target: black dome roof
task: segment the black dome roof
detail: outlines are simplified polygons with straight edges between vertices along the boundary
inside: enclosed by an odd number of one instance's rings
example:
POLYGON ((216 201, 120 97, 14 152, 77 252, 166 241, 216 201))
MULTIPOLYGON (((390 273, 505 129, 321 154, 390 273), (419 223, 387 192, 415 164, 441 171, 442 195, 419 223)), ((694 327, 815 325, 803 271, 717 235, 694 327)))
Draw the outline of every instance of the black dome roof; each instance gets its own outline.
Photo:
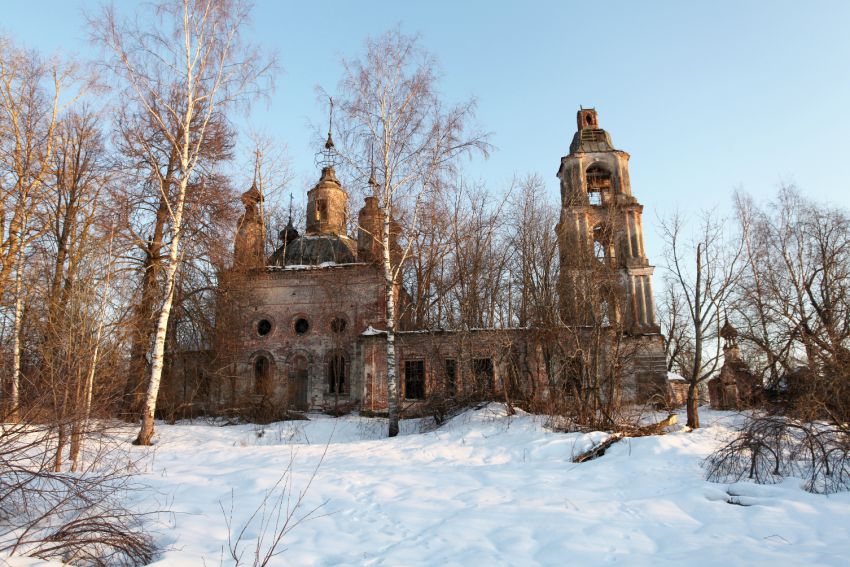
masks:
POLYGON ((278 248, 270 259, 270 265, 277 266, 310 265, 319 265, 325 263, 333 263, 340 264, 356 262, 356 243, 345 236, 327 235, 306 235, 301 236, 278 248))

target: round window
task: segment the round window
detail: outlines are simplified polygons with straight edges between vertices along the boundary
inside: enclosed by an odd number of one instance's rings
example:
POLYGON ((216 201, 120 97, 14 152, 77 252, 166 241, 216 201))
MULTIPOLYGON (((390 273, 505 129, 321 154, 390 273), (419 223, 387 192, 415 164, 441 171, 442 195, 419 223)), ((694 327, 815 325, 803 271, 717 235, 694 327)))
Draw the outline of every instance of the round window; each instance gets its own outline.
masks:
POLYGON ((263 336, 268 335, 272 329, 272 325, 270 321, 266 319, 261 319, 257 324, 257 331, 258 335, 263 336))
POLYGON ((332 331, 336 333, 343 333, 345 330, 347 325, 346 320, 340 317, 332 319, 330 327, 332 331))
POLYGON ((304 318, 297 318, 294 323, 294 329, 297 334, 302 335, 307 333, 309 329, 309 322, 304 318))

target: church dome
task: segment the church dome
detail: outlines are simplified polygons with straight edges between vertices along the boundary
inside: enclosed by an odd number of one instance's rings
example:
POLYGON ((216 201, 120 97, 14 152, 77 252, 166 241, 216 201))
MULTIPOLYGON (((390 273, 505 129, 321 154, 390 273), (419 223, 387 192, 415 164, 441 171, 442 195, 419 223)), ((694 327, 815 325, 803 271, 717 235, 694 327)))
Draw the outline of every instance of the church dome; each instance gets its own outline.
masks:
POLYGON ((292 224, 291 215, 290 216, 288 223, 284 229, 279 233, 279 237, 282 242, 283 240, 284 246, 289 244, 296 239, 299 238, 299 234, 292 224))
POLYGON ((282 245, 273 255, 270 260, 270 265, 279 266, 318 265, 328 263, 343 264, 356 262, 356 242, 346 236, 332 235, 304 235, 282 245))

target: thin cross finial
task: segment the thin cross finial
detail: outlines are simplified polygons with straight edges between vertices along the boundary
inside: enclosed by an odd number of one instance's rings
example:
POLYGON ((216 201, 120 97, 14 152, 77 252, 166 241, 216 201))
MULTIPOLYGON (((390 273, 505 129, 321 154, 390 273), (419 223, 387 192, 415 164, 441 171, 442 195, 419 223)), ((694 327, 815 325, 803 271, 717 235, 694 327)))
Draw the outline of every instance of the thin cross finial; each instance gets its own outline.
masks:
POLYGON ((374 153, 374 140, 370 140, 370 176, 368 182, 369 186, 373 189, 377 186, 377 182, 375 178, 374 153))
POLYGON ((293 195, 294 194, 290 193, 289 212, 289 219, 288 224, 292 224, 292 211, 293 195))
POLYGON ((332 97, 329 97, 330 104, 329 107, 329 136, 331 135, 332 127, 332 118, 333 114, 334 102, 332 97))
POLYGON ((334 103, 332 97, 329 97, 329 116, 328 133, 328 137, 325 146, 325 150, 330 150, 335 147, 332 138, 332 123, 333 111, 334 103))
POLYGON ((259 170, 261 157, 261 152, 258 147, 255 151, 255 163, 253 179, 253 186, 257 187, 256 186, 259 174, 259 170))

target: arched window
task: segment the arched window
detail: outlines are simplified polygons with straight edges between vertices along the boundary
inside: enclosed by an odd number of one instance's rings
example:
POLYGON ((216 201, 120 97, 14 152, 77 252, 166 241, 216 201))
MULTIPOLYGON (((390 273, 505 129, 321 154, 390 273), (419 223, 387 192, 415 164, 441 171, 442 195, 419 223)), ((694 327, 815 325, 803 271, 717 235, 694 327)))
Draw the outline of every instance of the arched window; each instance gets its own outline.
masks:
POLYGON ((347 325, 346 319, 340 317, 336 317, 331 320, 330 325, 331 330, 335 333, 339 334, 343 333, 346 329, 347 325))
POLYGON ((349 393, 349 381, 346 372, 346 361, 343 354, 338 352, 330 355, 327 364, 327 374, 329 389, 329 393, 333 394, 346 395, 349 393))
POLYGON ((273 386, 271 376, 271 365, 269 359, 264 355, 259 355, 254 362, 254 378, 255 394, 265 396, 270 396, 273 392, 273 386))

